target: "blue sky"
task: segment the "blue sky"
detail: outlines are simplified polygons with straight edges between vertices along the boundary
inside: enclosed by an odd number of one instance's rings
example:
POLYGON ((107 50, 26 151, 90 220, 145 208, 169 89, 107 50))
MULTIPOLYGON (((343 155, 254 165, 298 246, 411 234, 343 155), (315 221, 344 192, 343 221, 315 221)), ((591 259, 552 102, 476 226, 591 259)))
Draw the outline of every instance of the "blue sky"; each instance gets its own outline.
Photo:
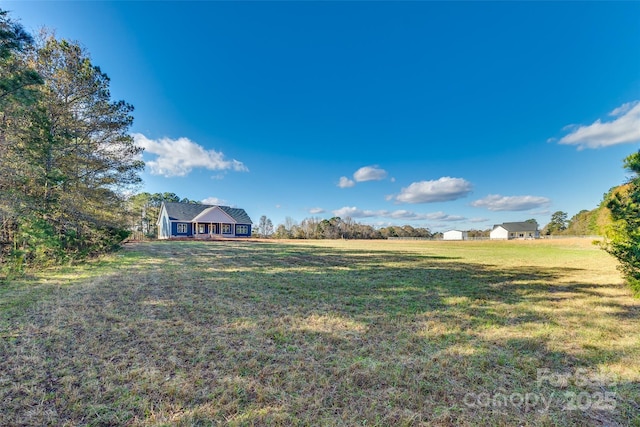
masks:
POLYGON ((542 227, 558 209, 570 215, 596 207, 607 190, 627 179, 621 160, 640 148, 640 2, 66 2, 0 1, 33 35, 43 26, 55 29, 58 37, 79 41, 90 52, 93 62, 110 76, 113 99, 129 101, 135 108, 132 134, 145 151, 144 187, 139 191, 176 193, 181 197, 244 208, 255 222, 265 214, 277 225, 287 216, 299 221, 308 217, 329 218, 337 215, 373 225, 404 224, 440 231, 451 229, 486 229, 497 223, 535 218, 542 227))

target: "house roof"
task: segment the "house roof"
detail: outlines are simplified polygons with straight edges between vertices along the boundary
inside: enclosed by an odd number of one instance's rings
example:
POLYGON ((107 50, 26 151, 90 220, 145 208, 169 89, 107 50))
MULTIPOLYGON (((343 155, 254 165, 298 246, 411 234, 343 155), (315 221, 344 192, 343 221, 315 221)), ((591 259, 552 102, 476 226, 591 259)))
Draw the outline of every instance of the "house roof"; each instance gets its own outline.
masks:
POLYGON ((164 204, 169 219, 173 221, 192 221, 197 216, 205 210, 214 207, 218 207, 232 218, 239 224, 252 224, 252 221, 244 209, 224 206, 182 203, 168 202, 164 204))
POLYGON ((501 227, 505 229, 510 232, 520 232, 535 231, 539 228, 537 223, 528 222, 524 222, 507 222, 500 224, 494 225, 494 229, 498 227, 501 227))

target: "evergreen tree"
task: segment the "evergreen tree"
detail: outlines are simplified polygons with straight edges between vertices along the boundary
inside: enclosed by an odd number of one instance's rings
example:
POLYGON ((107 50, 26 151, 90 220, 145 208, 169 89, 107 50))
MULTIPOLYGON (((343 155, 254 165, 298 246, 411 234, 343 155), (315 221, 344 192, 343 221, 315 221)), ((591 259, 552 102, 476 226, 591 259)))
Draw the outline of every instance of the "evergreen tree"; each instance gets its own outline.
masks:
POLYGON ((35 70, 31 69, 25 61, 25 53, 32 48, 33 39, 22 26, 11 19, 6 11, 0 9, 0 271, 6 270, 9 259, 13 257, 17 261, 12 263, 10 267, 17 266, 18 270, 22 265, 22 256, 17 247, 16 243, 19 238, 18 224, 20 219, 25 217, 26 211, 25 203, 18 190, 23 183, 15 179, 16 173, 28 168, 17 151, 15 142, 20 131, 28 126, 25 117, 38 96, 38 86, 42 84, 42 79, 35 70))
POLYGON ((33 40, 21 25, 9 18, 8 12, 0 9, 0 110, 3 120, 8 118, 7 109, 11 103, 27 103, 33 100, 33 86, 41 84, 42 80, 38 73, 26 66, 19 54, 24 52, 32 46, 33 40))
POLYGON ((628 156, 624 161, 624 165, 633 175, 626 185, 618 187, 605 196, 606 207, 610 210, 613 221, 606 234, 607 238, 603 244, 604 249, 618 259, 620 263, 620 269, 631 287, 636 294, 640 296, 640 151, 628 156))
POLYGON ((45 34, 38 47, 29 58, 31 65, 44 79, 39 100, 31 115, 31 131, 19 140, 23 155, 33 167, 28 178, 29 188, 38 204, 34 210, 57 229, 66 245, 71 245, 70 249, 90 252, 110 245, 125 227, 123 190, 141 182, 137 172, 144 166, 139 157, 142 149, 136 146, 128 132, 133 120, 133 107, 123 101, 113 102, 110 97, 108 76, 91 63, 88 53, 80 45, 45 34))
POLYGON ((568 213, 561 211, 557 211, 552 214, 550 222, 545 228, 544 234, 558 234, 563 231, 567 228, 567 222, 568 213))
POLYGON ((141 181, 138 174, 144 165, 140 156, 142 149, 136 146, 129 132, 132 121, 133 107, 123 101, 111 101, 108 76, 92 64, 87 52, 76 43, 60 40, 45 32, 36 47, 29 48, 26 44, 32 40, 9 21, 5 13, 0 13, 0 62, 25 68, 20 78, 11 78, 7 67, 0 67, 0 177, 0 211, 3 227, 3 261, 12 260, 8 265, 15 270, 27 265, 40 265, 109 250, 126 236, 128 224, 123 194, 141 181))

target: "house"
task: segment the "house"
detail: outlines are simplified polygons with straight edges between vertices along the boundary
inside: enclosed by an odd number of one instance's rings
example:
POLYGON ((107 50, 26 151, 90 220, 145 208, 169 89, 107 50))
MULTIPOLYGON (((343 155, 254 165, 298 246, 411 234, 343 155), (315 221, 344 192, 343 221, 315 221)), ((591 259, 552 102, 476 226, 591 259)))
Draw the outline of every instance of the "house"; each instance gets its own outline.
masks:
POLYGON ((499 225, 495 225, 490 233, 490 239, 502 239, 506 240, 515 239, 526 239, 539 238, 538 224, 535 222, 507 222, 499 225))
POLYGON ((468 236, 466 231, 454 230, 450 230, 443 233, 443 240, 467 240, 468 236))
POLYGON ((201 238, 222 237, 251 237, 252 220, 243 209, 212 205, 167 202, 162 204, 157 222, 159 239, 166 239, 188 237, 201 238))

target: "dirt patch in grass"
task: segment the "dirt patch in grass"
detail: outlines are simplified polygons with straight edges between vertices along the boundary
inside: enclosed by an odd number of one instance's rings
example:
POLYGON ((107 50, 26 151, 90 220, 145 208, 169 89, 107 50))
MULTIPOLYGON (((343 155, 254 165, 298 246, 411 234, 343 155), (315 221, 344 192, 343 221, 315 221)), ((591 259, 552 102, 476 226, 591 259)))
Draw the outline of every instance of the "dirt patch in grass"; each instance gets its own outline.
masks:
POLYGON ((638 422, 640 387, 640 301, 632 299, 607 255, 590 246, 467 242, 356 242, 352 241, 268 243, 248 241, 217 242, 157 242, 129 244, 124 251, 92 265, 43 273, 32 281, 12 284, 11 290, 0 290, 2 320, 0 334, 0 425, 607 425, 632 425, 638 422))

